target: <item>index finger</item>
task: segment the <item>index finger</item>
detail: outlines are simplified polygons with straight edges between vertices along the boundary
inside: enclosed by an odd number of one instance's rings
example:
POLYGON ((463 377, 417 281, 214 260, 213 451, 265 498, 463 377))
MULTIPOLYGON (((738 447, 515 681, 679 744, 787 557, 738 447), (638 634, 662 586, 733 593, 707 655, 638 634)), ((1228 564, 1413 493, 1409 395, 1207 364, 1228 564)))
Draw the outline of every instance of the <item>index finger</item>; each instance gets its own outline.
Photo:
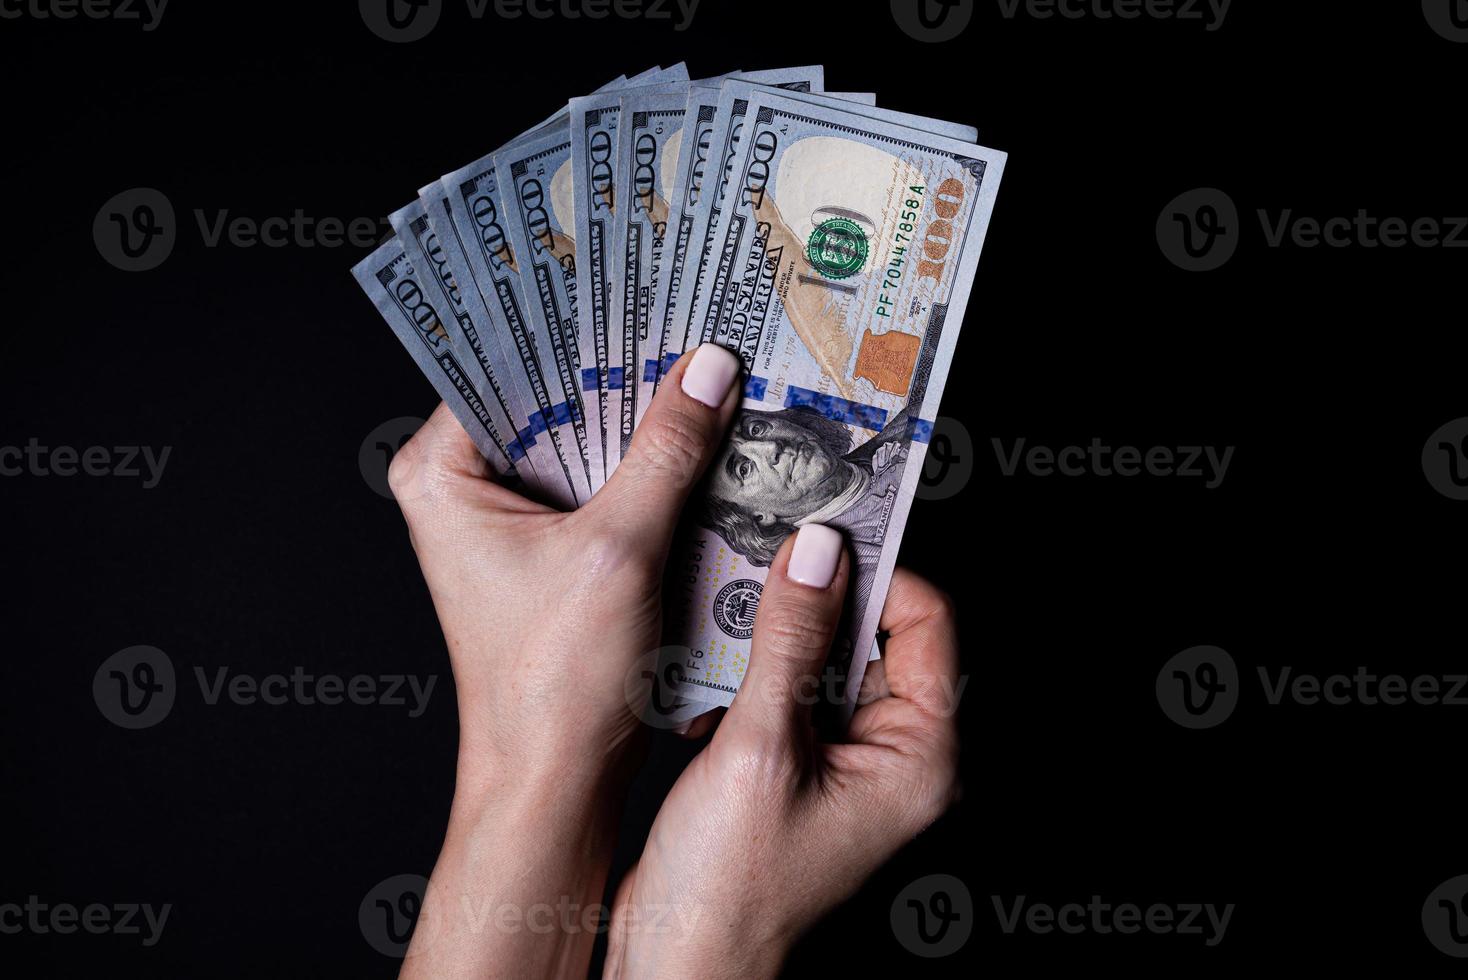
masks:
POLYGON ((892 696, 910 701, 931 714, 946 716, 953 712, 958 692, 958 642, 953 602, 947 594, 907 569, 897 568, 894 573, 878 627, 889 634, 883 658, 886 684, 892 696))

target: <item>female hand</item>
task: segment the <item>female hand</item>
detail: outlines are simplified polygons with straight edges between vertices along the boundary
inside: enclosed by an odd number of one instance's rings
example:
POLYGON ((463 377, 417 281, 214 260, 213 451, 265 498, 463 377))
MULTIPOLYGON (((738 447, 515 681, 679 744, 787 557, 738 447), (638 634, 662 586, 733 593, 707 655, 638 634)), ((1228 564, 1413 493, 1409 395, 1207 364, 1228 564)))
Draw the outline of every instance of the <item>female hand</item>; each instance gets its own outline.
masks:
POLYGON ((442 405, 395 457, 388 473, 445 634, 457 690, 460 734, 456 792, 446 839, 423 905, 403 976, 585 975, 620 803, 630 737, 639 726, 624 693, 629 668, 660 644, 663 565, 682 506, 722 439, 739 401, 739 361, 726 350, 708 345, 679 360, 649 408, 625 459, 595 498, 573 513, 555 512, 487 479, 487 467, 460 426, 442 405), (537 928, 529 913, 547 905, 560 908, 551 930, 537 928))
POLYGON ((829 909, 851 894, 869 874, 946 809, 955 795, 957 655, 953 610, 946 596, 908 571, 896 571, 880 624, 890 635, 882 662, 870 664, 845 744, 819 744, 813 736, 808 709, 838 623, 850 567, 836 531, 809 524, 785 543, 770 570, 756 617, 750 662, 739 693, 710 742, 677 781, 654 822, 643 856, 619 887, 613 910, 607 977, 774 977, 794 940, 829 909))

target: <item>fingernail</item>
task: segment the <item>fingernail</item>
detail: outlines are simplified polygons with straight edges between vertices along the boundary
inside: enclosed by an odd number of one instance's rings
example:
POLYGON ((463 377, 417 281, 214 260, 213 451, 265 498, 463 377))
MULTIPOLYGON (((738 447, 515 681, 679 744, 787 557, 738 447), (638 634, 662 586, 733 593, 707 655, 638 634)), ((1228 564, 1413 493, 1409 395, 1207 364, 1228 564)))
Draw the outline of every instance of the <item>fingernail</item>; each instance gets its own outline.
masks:
POLYGON ((821 524, 806 524, 799 529, 787 569, 787 576, 800 584, 817 589, 826 589, 833 580, 842 550, 842 537, 839 531, 821 524))
POLYGON ((683 376, 681 386, 686 395, 712 408, 720 408, 739 373, 740 362, 729 350, 712 343, 705 343, 696 350, 683 376))

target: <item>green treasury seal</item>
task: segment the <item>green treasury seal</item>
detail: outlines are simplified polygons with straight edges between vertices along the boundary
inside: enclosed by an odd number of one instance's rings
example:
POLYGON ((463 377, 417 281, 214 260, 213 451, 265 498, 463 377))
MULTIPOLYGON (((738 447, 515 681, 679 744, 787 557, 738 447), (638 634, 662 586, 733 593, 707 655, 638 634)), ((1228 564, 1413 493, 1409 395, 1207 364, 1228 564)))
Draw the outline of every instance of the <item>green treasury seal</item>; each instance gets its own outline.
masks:
POLYGON ((867 236, 860 226, 851 220, 841 217, 834 217, 823 222, 814 229, 807 244, 806 254, 809 261, 816 270, 829 279, 845 279, 860 271, 865 264, 869 251, 867 236))

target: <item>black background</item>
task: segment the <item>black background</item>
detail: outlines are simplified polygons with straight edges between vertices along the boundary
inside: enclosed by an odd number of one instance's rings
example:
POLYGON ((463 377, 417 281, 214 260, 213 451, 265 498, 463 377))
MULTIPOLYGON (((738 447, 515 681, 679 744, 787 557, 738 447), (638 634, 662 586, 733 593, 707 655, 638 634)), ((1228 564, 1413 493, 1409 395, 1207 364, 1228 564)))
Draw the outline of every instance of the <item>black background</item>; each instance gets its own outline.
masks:
MULTIPOLYGON (((369 948, 356 925, 361 896, 386 876, 431 869, 451 799, 456 723, 445 648, 394 503, 374 492, 358 466, 358 446, 380 422, 431 411, 434 395, 347 273, 365 249, 205 247, 192 212, 381 219, 431 178, 465 163, 615 75, 686 59, 693 74, 822 62, 830 90, 874 90, 883 106, 975 124, 982 142, 1011 154, 942 409, 973 438, 973 477, 958 495, 914 505, 901 559, 959 597, 964 635, 964 800, 802 943, 789 974, 893 967, 926 976, 1106 965, 1214 976, 1264 964, 1428 973, 1459 968, 1427 942, 1418 916, 1430 890, 1468 869, 1461 818, 1463 708, 1266 705, 1254 671, 1461 673, 1463 507, 1431 489, 1419 462, 1426 437, 1464 409, 1461 251, 1266 247, 1254 210, 1412 218, 1464 214, 1461 94, 1468 49, 1431 31, 1418 4, 1234 3, 1220 31, 1177 20, 1005 19, 989 0, 957 41, 920 45, 897 28, 886 5, 703 0, 689 31, 650 21, 473 20, 453 1, 428 40, 393 46, 368 33, 353 3, 260 5, 174 0, 154 33, 120 22, 0 21, 5 101, 5 329, 0 332, 4 445, 174 447, 162 481, 22 476, 0 480, 7 529, 4 778, 13 830, 0 869, 0 901, 173 904, 161 942, 145 950, 136 936, 0 935, 5 961, 40 958, 26 975, 253 976, 392 976, 399 965, 369 948), (191 673, 227 665, 235 673, 438 674, 441 684, 422 718, 391 707, 204 705, 191 673), (1225 940, 1210 949, 1199 936, 1004 934, 994 897, 1040 902, 1237 903, 1225 940), (1236 446, 1227 479, 1003 477, 990 440, 1020 438, 1043 445, 1236 446), (92 241, 92 218, 113 194, 139 185, 163 190, 179 213, 179 244, 161 269, 128 275, 104 263, 92 241), (182 676, 179 703, 158 727, 124 732, 101 716, 90 694, 93 674, 108 655, 139 643, 166 650, 182 676), (1244 674, 1240 708, 1219 728, 1187 732, 1161 713, 1153 681, 1170 655, 1204 642, 1228 649, 1244 674), (1244 216, 1240 251, 1219 272, 1184 273, 1160 253, 1153 226, 1170 199, 1197 186, 1225 189, 1244 216), (893 938, 888 908, 914 878, 957 874, 973 894, 973 936, 954 957, 918 960, 893 938)), ((689 750, 660 737, 627 822, 624 863, 689 750)))

